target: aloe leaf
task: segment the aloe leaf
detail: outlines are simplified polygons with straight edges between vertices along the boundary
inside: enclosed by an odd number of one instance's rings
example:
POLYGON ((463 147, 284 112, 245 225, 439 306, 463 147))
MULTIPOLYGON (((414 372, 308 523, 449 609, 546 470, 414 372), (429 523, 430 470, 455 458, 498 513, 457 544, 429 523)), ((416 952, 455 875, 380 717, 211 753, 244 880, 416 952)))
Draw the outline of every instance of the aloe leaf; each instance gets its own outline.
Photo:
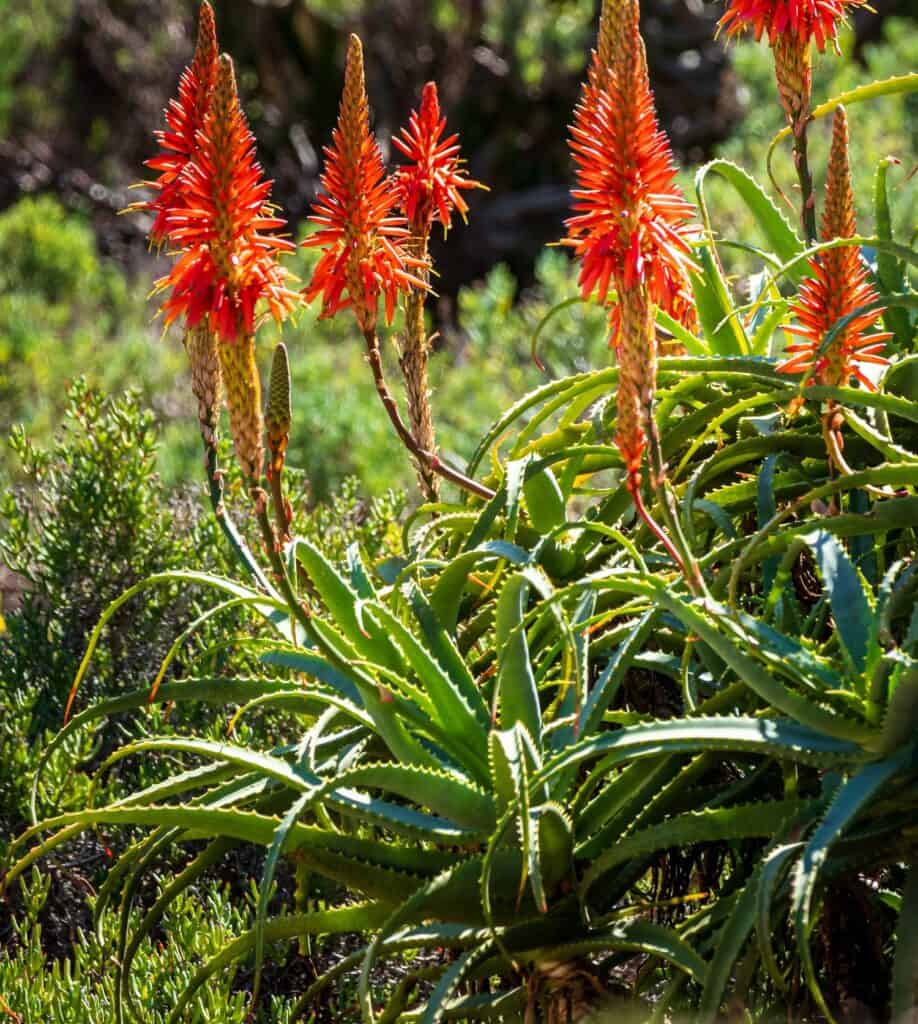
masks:
POLYGON ((416 803, 420 807, 428 808, 470 830, 493 829, 497 813, 491 794, 470 784, 467 780, 445 770, 439 771, 391 762, 357 765, 339 772, 326 783, 326 787, 361 786, 380 789, 416 803))
MULTIPOLYGON (((492 953, 494 944, 486 942, 464 953, 452 963, 428 999, 419 1024, 439 1024, 440 1020, 449 1019, 447 1012, 449 1008, 447 1002, 459 986, 471 972, 475 966, 492 953)), ((458 1008, 469 1009, 460 1003, 458 1008)))
MULTIPOLYGON (((266 923, 264 930, 264 942, 269 943, 294 940, 303 935, 337 934, 360 931, 377 927, 389 912, 388 908, 372 903, 365 903, 351 906, 281 917, 266 923)), ((228 944, 196 972, 173 1008, 167 1024, 178 1024, 195 994, 213 975, 243 959, 256 945, 256 935, 253 929, 228 944)))
POLYGON ((497 604, 495 625, 498 654, 498 690, 500 701, 501 725, 505 730, 517 722, 522 723, 537 745, 541 747, 542 718, 535 678, 533 671, 524 620, 530 582, 526 575, 520 573, 508 578, 503 585, 497 604))
POLYGON ((363 620, 375 623, 377 633, 387 635, 398 647, 406 663, 417 675, 434 717, 455 742, 468 750, 479 778, 487 778, 487 761, 486 738, 479 719, 463 693, 455 685, 452 678, 405 626, 382 605, 376 603, 363 606, 363 620))
POLYGON ((489 711, 478 685, 450 635, 443 626, 424 596, 419 587, 411 586, 408 590, 412 611, 420 627, 430 651, 449 676, 465 702, 471 709, 479 725, 483 728, 487 728, 489 721, 489 711))
POLYGON ((804 976, 810 992, 822 1012, 832 1021, 833 1017, 825 1001, 813 963, 809 938, 812 925, 811 916, 812 901, 821 869, 825 863, 831 847, 877 793, 909 764, 914 756, 914 749, 908 748, 884 760, 866 765, 839 787, 825 816, 806 845, 797 866, 792 889, 791 914, 804 976))
MULTIPOLYGON (((241 678, 205 677, 163 684, 157 696, 159 702, 192 700, 221 705, 238 701, 244 701, 253 696, 286 690, 293 693, 301 689, 298 684, 283 680, 255 677, 241 678)), ((143 689, 101 701, 76 714, 52 738, 42 751, 36 766, 30 794, 30 808, 33 822, 37 822, 37 797, 40 780, 52 754, 72 734, 90 722, 146 706, 149 702, 149 689, 143 689)))
POLYGON ((728 610, 708 599, 703 612, 699 603, 688 604, 676 595, 663 591, 658 599, 723 659, 744 683, 775 709, 796 719, 801 723, 842 739, 867 740, 873 737, 873 731, 867 727, 845 719, 787 688, 782 682, 763 669, 746 651, 752 649, 747 638, 739 636, 729 638, 713 623, 730 621, 728 610))
MULTIPOLYGON (((233 847, 233 841, 220 838, 214 840, 165 886, 130 937, 130 941, 120 947, 116 972, 115 992, 116 1002, 116 1015, 121 1019, 123 999, 130 998, 129 982, 131 967, 142 942, 150 933, 179 894, 193 885, 233 847)), ((134 1016, 142 1020, 142 1014, 133 1006, 134 1016)), ((127 908, 125 904, 124 923, 126 927, 127 908)))
POLYGON ((375 1017, 370 986, 371 974, 383 944, 401 926, 425 915, 425 910, 432 898, 447 888, 457 872, 467 868, 463 862, 457 866, 450 868, 420 887, 399 907, 389 916, 368 946, 362 963, 360 977, 358 984, 358 994, 363 1020, 369 1024, 373 1024, 375 1017))
MULTIPOLYGON (((859 86, 838 94, 815 107, 810 113, 810 119, 814 120, 832 113, 841 104, 846 106, 886 96, 918 91, 918 71, 859 86)), ((781 141, 790 136, 790 127, 784 127, 774 136, 769 145, 766 162, 770 179, 774 181, 771 167, 774 150, 781 141)))
POLYGON ((531 460, 531 456, 527 456, 521 459, 511 460, 507 462, 505 470, 506 508, 506 523, 504 531, 504 535, 507 541, 512 541, 516 534, 519 515, 520 500, 526 468, 531 460))
POLYGON ((357 612, 359 596, 328 561, 315 545, 303 538, 295 538, 288 547, 288 558, 294 559, 302 565, 334 622, 352 646, 370 660, 394 670, 401 668, 397 653, 385 637, 368 637, 361 626, 357 612))
MULTIPOLYGON (((775 472, 780 453, 772 453, 764 459, 758 478, 757 493, 757 511, 758 529, 762 528, 775 516, 777 509, 774 488, 774 482, 775 472)), ((779 560, 776 556, 766 560, 763 566, 762 579, 762 586, 765 591, 770 591, 777 571, 779 560)))
POLYGON ((311 792, 306 792, 296 799, 282 818, 277 827, 263 865, 255 918, 255 969, 252 992, 252 1003, 257 1000, 260 989, 265 947, 265 931, 267 920, 268 906, 271 896, 274 876, 278 860, 282 854, 291 829, 309 803, 312 796, 311 792))
POLYGON ((455 633, 458 620, 461 600, 469 575, 475 566, 481 562, 505 559, 512 564, 521 565, 529 562, 529 553, 522 548, 504 541, 491 541, 483 544, 474 550, 465 552, 453 559, 447 567, 442 571, 430 597, 430 605, 443 627, 450 633, 455 633))
POLYGON ((705 963, 692 946, 673 929, 646 920, 631 920, 598 930, 587 937, 527 952, 530 957, 553 962, 620 950, 639 953, 661 959, 677 967, 698 983, 703 983, 705 975, 705 963))
POLYGON ((913 862, 910 866, 906 883, 902 895, 902 903, 896 930, 896 944, 892 980, 892 1020, 904 1024, 913 1019, 918 1009, 918 864, 913 862))
POLYGON ((587 738, 573 745, 546 763, 532 778, 533 787, 548 782, 558 773, 592 760, 606 758, 605 766, 607 770, 625 762, 672 753, 696 754, 706 750, 714 750, 756 753, 825 768, 829 765, 861 760, 865 756, 858 744, 820 732, 790 720, 730 716, 718 717, 699 716, 633 726, 587 738))
POLYGON ((769 837, 778 831, 787 820, 800 811, 801 804, 796 798, 730 807, 687 812, 673 816, 659 823, 622 837, 619 842, 596 857, 582 874, 579 890, 580 903, 586 904, 590 890, 596 882, 619 865, 657 851, 675 846, 685 846, 696 843, 752 838, 769 837))
POLYGON ((695 251, 700 263, 701 271, 690 274, 698 318, 712 354, 724 356, 749 354, 749 344, 735 311, 723 274, 711 249, 707 245, 695 251))
POLYGON ((855 672, 864 673, 870 636, 873 629, 873 610, 859 575, 836 539, 825 530, 816 530, 802 536, 812 551, 829 598, 840 642, 855 672))
POLYGON ((641 649, 654 624, 656 613, 654 609, 650 609, 631 625, 629 632, 597 679, 580 713, 578 735, 582 737, 588 736, 599 728, 604 713, 612 703, 623 680, 634 658, 641 649))
POLYGON ((706 223, 709 222, 704 186, 708 175, 713 173, 719 175, 733 187, 741 197, 763 234, 769 247, 783 263, 800 253, 804 247, 799 237, 762 187, 744 170, 730 161, 721 158, 709 161, 695 173, 695 192, 706 223))
POLYGON ((86 649, 69 692, 64 716, 65 722, 69 719, 75 697, 81 683, 87 672, 96 648, 106 625, 122 606, 146 589, 168 584, 197 585, 227 593, 233 598, 244 600, 289 638, 291 628, 287 606, 275 596, 267 596, 233 581, 208 573, 175 570, 151 575, 128 589, 108 605, 89 637, 86 649))
POLYGON ((530 464, 523 483, 523 493, 527 511, 533 527, 541 534, 549 533, 565 520, 565 502, 556 478, 548 466, 543 463, 535 465, 530 464))
POLYGON ((772 908, 775 890, 786 868, 794 857, 802 850, 804 843, 796 842, 778 847, 769 853, 763 862, 756 894, 756 930, 757 944, 763 964, 779 989, 783 990, 786 986, 785 980, 778 964, 773 945, 772 908))
MULTIPOLYGON (((893 241, 890 209, 887 188, 888 169, 894 161, 888 157, 878 161, 874 181, 874 207, 876 230, 879 237, 885 241, 893 241)), ((887 252, 877 252, 877 276, 882 292, 906 292, 908 283, 902 262, 887 252)), ((883 315, 884 323, 887 329, 893 332, 899 348, 906 351, 910 348, 913 331, 908 313, 903 308, 888 308, 883 315)))

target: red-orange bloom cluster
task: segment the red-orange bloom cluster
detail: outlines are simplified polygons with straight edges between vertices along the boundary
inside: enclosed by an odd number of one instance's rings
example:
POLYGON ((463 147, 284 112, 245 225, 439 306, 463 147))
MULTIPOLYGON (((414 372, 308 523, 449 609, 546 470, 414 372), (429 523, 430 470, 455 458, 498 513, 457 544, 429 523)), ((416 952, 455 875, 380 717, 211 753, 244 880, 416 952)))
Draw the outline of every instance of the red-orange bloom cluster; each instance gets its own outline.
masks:
POLYGON ((302 244, 308 247, 320 247, 324 250, 306 292, 307 302, 322 295, 323 317, 333 316, 341 309, 353 307, 362 331, 375 329, 380 294, 384 297, 386 318, 391 323, 399 293, 425 284, 409 272, 421 262, 407 254, 402 246, 409 235, 406 219, 398 211, 398 192, 387 176, 379 148, 370 132, 368 103, 365 90, 361 42, 354 34, 349 40, 343 93, 332 145, 325 147, 326 164, 321 181, 325 191, 316 202, 310 220, 320 228, 302 244))
POLYGON ((728 37, 746 30, 752 30, 758 41, 765 33, 771 44, 784 35, 792 37, 798 42, 807 45, 814 39, 819 50, 824 51, 827 42, 836 43, 838 26, 845 18, 847 8, 864 5, 867 0, 730 0, 729 6, 718 25, 726 29, 728 37))
POLYGON ((198 150, 179 178, 182 200, 166 217, 166 236, 183 251, 169 275, 157 282, 157 290, 172 289, 163 307, 167 325, 183 315, 189 328, 207 319, 210 329, 226 343, 255 331, 255 306, 263 298, 278 321, 295 307, 299 296, 285 286, 286 272, 277 262, 277 253, 294 251, 293 243, 275 233, 286 225, 269 204, 271 182, 264 179, 255 155, 255 141, 238 100, 232 61, 226 54, 219 58, 216 84, 203 128, 197 135, 198 150))
MULTIPOLYGON (((791 312, 798 322, 784 328, 804 339, 787 347, 790 358, 777 368, 784 373, 808 373, 810 382, 836 387, 847 386, 853 376, 871 391, 877 389, 861 368, 866 365, 887 365, 882 353, 890 333, 866 333, 875 324, 883 310, 878 308, 858 314, 825 345, 826 334, 843 318, 877 301, 878 294, 869 279, 868 270, 855 244, 824 251, 810 262, 812 274, 801 286, 791 312)), ((826 202, 821 225, 822 241, 850 238, 856 234, 854 203, 848 157, 848 128, 844 107, 836 108, 826 188, 826 202)))
MULTIPOLYGON (((576 167, 578 187, 572 192, 576 214, 567 221, 568 235, 563 244, 571 246, 581 261, 579 281, 584 299, 596 292, 600 301, 605 302, 612 282, 620 292, 647 283, 650 300, 690 329, 695 326, 695 316, 688 274, 693 267, 687 222, 696 212, 674 182, 676 170, 667 137, 659 127, 640 40, 630 42, 641 49, 626 75, 603 66, 596 54, 583 90, 571 131, 570 147, 576 167)), ((614 339, 617 323, 616 306, 612 318, 614 339)))
POLYGON ((166 240, 169 216, 184 204, 184 191, 181 180, 182 173, 197 151, 197 134, 204 124, 216 78, 218 50, 213 9, 207 0, 203 0, 199 14, 197 45, 192 63, 185 69, 180 79, 178 96, 170 102, 165 114, 167 129, 154 133, 162 151, 145 164, 159 173, 156 181, 144 183, 157 193, 152 200, 132 204, 131 210, 146 210, 154 213, 154 222, 149 232, 151 241, 159 246, 166 240))
POLYGON ((450 227, 452 211, 457 210, 464 220, 469 207, 461 195, 462 190, 485 188, 481 183, 467 178, 460 169, 458 134, 442 139, 446 126, 446 118, 441 116, 436 83, 428 82, 423 88, 420 108, 411 112, 408 128, 401 128, 401 137, 393 137, 393 144, 410 162, 395 173, 400 204, 415 235, 427 237, 434 219, 439 219, 445 231, 450 227))

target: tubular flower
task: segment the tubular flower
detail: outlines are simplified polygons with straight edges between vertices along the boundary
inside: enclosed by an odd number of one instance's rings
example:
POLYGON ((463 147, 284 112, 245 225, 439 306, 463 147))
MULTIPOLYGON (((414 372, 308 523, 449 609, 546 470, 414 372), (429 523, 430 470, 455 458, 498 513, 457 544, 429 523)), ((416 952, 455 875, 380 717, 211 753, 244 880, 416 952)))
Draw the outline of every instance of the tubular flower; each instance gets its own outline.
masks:
POLYGON ((317 201, 310 220, 320 228, 302 244, 324 249, 305 294, 307 302, 322 295, 323 317, 333 316, 341 309, 352 307, 364 334, 376 329, 379 296, 384 296, 386 321, 391 323, 398 294, 414 287, 426 287, 409 270, 422 262, 406 253, 402 246, 409 234, 405 218, 397 212, 398 194, 386 174, 378 144, 370 133, 368 102, 365 89, 362 48, 359 38, 351 34, 347 54, 344 87, 332 145, 325 147, 326 165, 321 181, 325 192, 317 201))
POLYGON ((166 129, 154 133, 162 151, 146 162, 146 166, 160 173, 155 181, 146 184, 157 193, 152 200, 133 204, 128 208, 135 211, 145 210, 154 213, 154 222, 150 230, 150 241, 158 246, 165 242, 170 214, 184 205, 182 174, 189 162, 196 155, 198 147, 198 133, 204 124, 216 78, 218 50, 213 9, 207 0, 203 0, 200 8, 196 49, 193 59, 180 78, 178 96, 171 101, 165 113, 166 129))
POLYGON ((773 46, 781 39, 790 38, 806 46, 814 40, 819 50, 824 51, 827 41, 837 46, 837 32, 839 23, 845 19, 847 8, 865 5, 866 0, 731 0, 718 26, 724 29, 729 37, 750 29, 758 41, 764 34, 773 46))
MULTIPOLYGON (((638 26, 636 5, 626 0, 619 6, 635 8, 631 26, 622 26, 623 36, 609 69, 596 53, 571 126, 570 146, 576 168, 578 186, 573 192, 575 215, 566 222, 568 234, 563 244, 570 245, 581 262, 579 281, 584 299, 594 293, 605 303, 612 284, 620 292, 646 284, 652 301, 691 330, 696 324, 688 272, 693 269, 687 222, 695 212, 673 181, 676 172, 668 140, 658 125, 638 26)), ((611 317, 615 341, 620 314, 614 309, 611 317)))
POLYGON ((445 231, 449 228, 453 209, 465 219, 468 207, 460 193, 464 190, 486 187, 480 183, 467 178, 460 169, 458 134, 442 139, 446 126, 446 118, 441 116, 436 83, 428 82, 423 88, 420 108, 411 113, 408 127, 401 130, 401 137, 393 137, 393 144, 410 162, 397 171, 395 181, 400 203, 415 236, 427 236, 434 220, 438 218, 445 231))
POLYGON ((277 263, 278 253, 294 251, 294 244, 274 233, 285 225, 268 203, 272 182, 264 180, 255 156, 255 143, 238 100, 232 60, 222 54, 209 113, 197 137, 199 150, 182 174, 184 205, 170 211, 167 220, 167 238, 181 249, 181 255, 169 275, 157 281, 157 290, 172 289, 163 306, 167 325, 182 315, 191 329, 204 321, 220 340, 231 344, 255 331, 255 305, 264 298, 274 319, 280 320, 297 305, 298 295, 286 287, 286 270, 277 263))
MULTIPOLYGON (((856 245, 826 250, 810 262, 812 273, 801 286, 791 312, 798 322, 785 328, 803 339, 787 348, 790 357, 777 368, 781 373, 808 373, 808 382, 835 387, 847 386, 853 376, 871 391, 877 389, 861 368, 866 365, 885 365, 888 361, 881 355, 890 333, 867 333, 884 310, 876 309, 856 315, 825 347, 824 338, 840 319, 877 300, 878 295, 868 278, 868 270, 856 245)), ((854 237, 856 233, 854 205, 848 154, 848 124, 844 108, 840 105, 835 111, 821 230, 822 241, 854 237)))

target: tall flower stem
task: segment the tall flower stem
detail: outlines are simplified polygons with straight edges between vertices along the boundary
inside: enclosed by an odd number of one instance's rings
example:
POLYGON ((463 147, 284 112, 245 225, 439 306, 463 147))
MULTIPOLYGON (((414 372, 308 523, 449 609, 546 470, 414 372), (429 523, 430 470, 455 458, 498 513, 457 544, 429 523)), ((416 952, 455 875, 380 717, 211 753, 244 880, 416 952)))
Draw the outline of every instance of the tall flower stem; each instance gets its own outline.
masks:
POLYGON ((705 588, 702 573, 680 525, 675 499, 667 475, 659 432, 650 407, 647 411, 645 430, 648 442, 648 455, 654 492, 666 526, 671 536, 664 540, 662 528, 656 535, 660 538, 671 555, 676 552, 675 558, 691 592, 696 595, 704 593, 705 588))
POLYGON ((813 180, 808 161, 807 124, 805 123, 793 131, 793 146, 794 162, 801 191, 801 219, 808 245, 814 243, 817 238, 817 228, 813 180))
POLYGON ((216 442, 204 441, 205 456, 205 467, 208 484, 209 497, 215 519, 228 542, 234 554, 255 582, 267 592, 271 589, 261 567, 238 530, 224 503, 224 493, 223 474, 219 467, 219 460, 216 442))
POLYGON ((378 340, 375 331, 364 331, 368 363, 371 369, 377 393, 398 436, 407 449, 419 463, 428 467, 433 473, 473 494, 486 500, 493 498, 495 492, 467 476, 457 469, 442 461, 435 453, 423 448, 404 422, 386 381, 382 364, 378 340))
MULTIPOLYGON (((418 289, 409 292, 405 300, 406 329, 403 349, 400 355, 400 364, 405 382, 408 409, 412 432, 420 447, 426 451, 435 453, 436 446, 429 391, 428 368, 429 345, 424 314, 425 291, 418 289)), ((427 501, 436 502, 439 497, 439 485, 437 476, 427 461, 420 459, 417 462, 418 480, 421 491, 427 501)), ((421 236, 411 243, 413 254, 427 264, 428 236, 421 236)), ((427 271, 418 271, 418 276, 426 283, 428 275, 427 271)))
POLYGON ((801 194, 801 221, 808 244, 812 244, 817 238, 817 227, 813 181, 808 160, 808 127, 811 116, 811 45, 808 37, 790 33, 776 37, 773 48, 779 97, 793 136, 793 158, 801 194))

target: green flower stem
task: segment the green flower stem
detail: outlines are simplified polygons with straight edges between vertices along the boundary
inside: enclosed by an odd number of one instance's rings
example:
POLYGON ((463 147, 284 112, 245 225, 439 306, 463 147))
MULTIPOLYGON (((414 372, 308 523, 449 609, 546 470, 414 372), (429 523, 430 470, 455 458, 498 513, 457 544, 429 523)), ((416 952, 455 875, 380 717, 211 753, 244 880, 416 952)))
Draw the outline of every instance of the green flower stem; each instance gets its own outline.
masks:
POLYGON ((253 580, 267 592, 271 589, 259 564, 236 527, 224 504, 224 488, 222 472, 220 471, 216 444, 210 444, 205 441, 205 464, 210 502, 217 522, 237 558, 253 580))
POLYGON ((408 450, 420 463, 428 466, 433 472, 473 494, 486 500, 493 499, 495 492, 467 476, 457 469, 442 461, 437 455, 422 448, 403 421, 386 382, 382 365, 378 340, 373 330, 364 333, 367 352, 367 358, 372 372, 377 393, 398 436, 408 450))

